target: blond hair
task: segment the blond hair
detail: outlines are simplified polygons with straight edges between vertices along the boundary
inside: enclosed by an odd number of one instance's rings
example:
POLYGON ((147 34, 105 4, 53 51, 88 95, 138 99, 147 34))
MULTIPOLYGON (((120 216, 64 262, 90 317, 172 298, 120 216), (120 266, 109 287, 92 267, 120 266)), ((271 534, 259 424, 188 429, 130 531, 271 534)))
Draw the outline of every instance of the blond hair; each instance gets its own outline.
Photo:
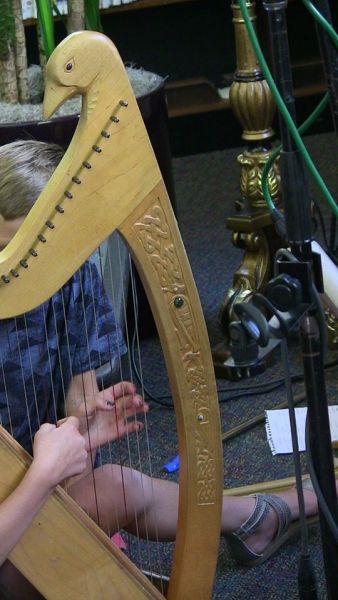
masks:
POLYGON ((21 140, 0 146, 0 214, 6 221, 26 216, 46 184, 64 154, 63 149, 57 145, 34 140, 21 140))

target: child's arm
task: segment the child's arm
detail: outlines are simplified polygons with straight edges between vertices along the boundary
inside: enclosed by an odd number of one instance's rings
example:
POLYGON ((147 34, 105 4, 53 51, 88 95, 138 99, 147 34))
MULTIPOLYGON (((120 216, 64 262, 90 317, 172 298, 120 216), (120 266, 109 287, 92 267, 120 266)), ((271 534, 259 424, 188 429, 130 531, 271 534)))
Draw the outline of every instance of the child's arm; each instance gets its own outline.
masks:
POLYGON ((81 473, 85 468, 87 456, 85 448, 85 440, 78 430, 79 422, 74 416, 62 422, 59 427, 49 424, 43 424, 36 434, 34 441, 33 454, 34 458, 26 474, 15 490, 0 504, 0 566, 29 526, 32 520, 58 484, 66 478, 81 473))

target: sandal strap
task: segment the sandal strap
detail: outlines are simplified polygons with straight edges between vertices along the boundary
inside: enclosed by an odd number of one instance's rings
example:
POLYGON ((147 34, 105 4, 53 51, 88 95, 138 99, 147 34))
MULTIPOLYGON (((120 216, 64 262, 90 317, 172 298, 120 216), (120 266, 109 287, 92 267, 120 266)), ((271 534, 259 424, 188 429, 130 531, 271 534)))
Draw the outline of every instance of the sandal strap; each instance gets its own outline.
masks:
POLYGON ((262 494, 255 494, 251 495, 256 499, 254 510, 248 518, 237 530, 233 532, 235 536, 239 537, 242 540, 244 540, 255 532, 256 530, 264 520, 270 510, 270 505, 265 500, 265 496, 262 494))
POLYGON ((254 510, 247 520, 234 532, 234 535, 243 540, 244 540, 254 533, 264 520, 268 514, 271 508, 273 508, 277 516, 278 522, 278 529, 275 537, 278 537, 284 533, 288 529, 292 519, 290 508, 284 500, 278 496, 262 494, 257 493, 252 495, 256 500, 254 510))
POLYGON ((278 529, 275 537, 278 537, 288 530, 289 527, 292 520, 292 516, 291 511, 287 503, 283 499, 278 496, 272 495, 264 495, 265 501, 275 510, 278 520, 278 529))

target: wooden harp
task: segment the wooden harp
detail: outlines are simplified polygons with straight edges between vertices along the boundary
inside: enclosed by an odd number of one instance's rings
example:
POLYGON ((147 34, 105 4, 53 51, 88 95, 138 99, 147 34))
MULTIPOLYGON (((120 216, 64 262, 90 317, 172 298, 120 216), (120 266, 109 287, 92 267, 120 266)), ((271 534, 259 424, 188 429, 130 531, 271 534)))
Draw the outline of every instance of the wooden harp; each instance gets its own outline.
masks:
MULTIPOLYGON (((115 46, 106 36, 93 32, 77 32, 64 40, 52 54, 47 67, 44 113, 52 114, 65 99, 78 93, 84 96, 79 124, 67 152, 15 237, 1 253, 0 318, 8 318, 30 310, 53 295, 112 231, 118 230, 129 248, 147 293, 160 336, 175 404, 180 460, 179 520, 172 569, 167 597, 178 600, 197 598, 208 599, 211 595, 219 542, 222 489, 222 459, 217 396, 207 334, 197 293, 165 187, 123 65, 115 46)), ((62 489, 58 488, 10 555, 10 560, 47 599, 159 598, 164 597, 73 501, 62 489)), ((8 495, 22 477, 29 462, 27 455, 5 430, 0 430, 0 502, 8 495)))

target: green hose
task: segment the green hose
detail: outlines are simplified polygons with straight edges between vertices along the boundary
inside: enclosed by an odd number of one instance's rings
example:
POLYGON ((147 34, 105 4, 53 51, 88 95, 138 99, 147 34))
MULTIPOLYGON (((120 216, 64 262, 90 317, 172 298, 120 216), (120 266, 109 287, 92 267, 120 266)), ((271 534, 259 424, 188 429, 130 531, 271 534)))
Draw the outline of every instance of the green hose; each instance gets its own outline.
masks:
MULTIPOLYGON (((279 155, 282 149, 282 145, 278 145, 270 155, 263 169, 261 182, 263 194, 265 200, 270 211, 273 211, 275 207, 270 194, 269 190, 268 179, 268 175, 271 168, 274 162, 279 155)), ((330 96, 327 91, 315 109, 302 125, 298 129, 299 134, 304 133, 308 129, 327 106, 329 102, 330 96)))
POLYGON ((323 27, 327 33, 331 38, 336 48, 338 48, 338 36, 331 24, 327 21, 312 3, 308 0, 303 0, 303 3, 314 18, 319 24, 319 25, 323 27))

